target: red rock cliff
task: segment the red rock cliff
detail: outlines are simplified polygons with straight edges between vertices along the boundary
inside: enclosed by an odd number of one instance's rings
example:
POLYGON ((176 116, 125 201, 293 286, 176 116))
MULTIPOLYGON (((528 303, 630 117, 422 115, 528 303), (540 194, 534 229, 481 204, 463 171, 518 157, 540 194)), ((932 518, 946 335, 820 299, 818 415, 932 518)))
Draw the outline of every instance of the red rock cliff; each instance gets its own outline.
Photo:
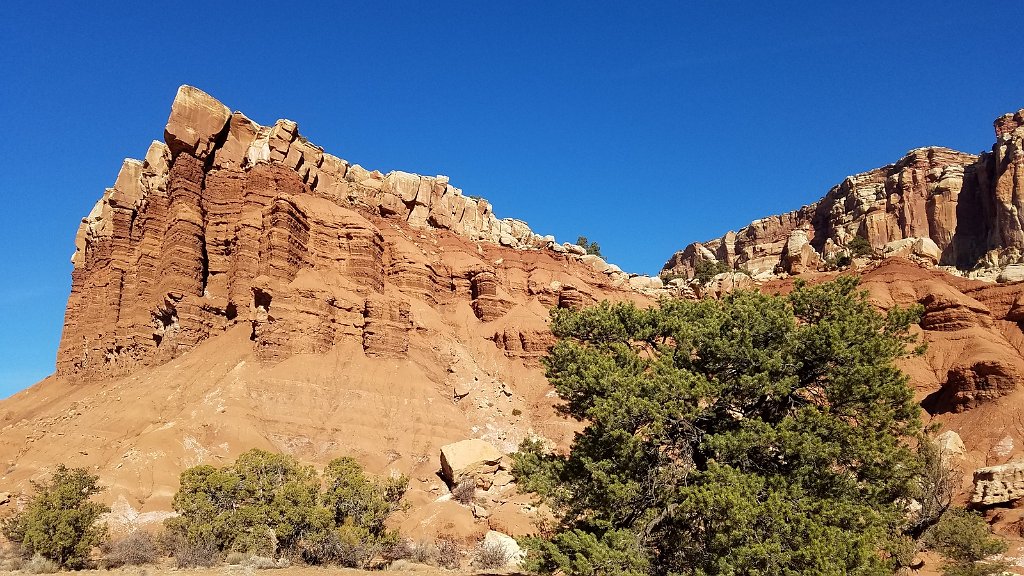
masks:
MULTIPOLYGON (((460 299, 470 302, 482 323, 502 317, 515 302, 535 298, 546 306, 594 301, 596 290, 629 290, 629 278, 614 266, 596 265, 536 234, 522 221, 495 218, 488 201, 466 197, 443 176, 429 177, 400 172, 371 172, 326 153, 300 135, 294 122, 282 119, 269 127, 259 125, 194 87, 184 86, 177 93, 165 131, 165 142, 153 142, 143 161, 126 160, 116 180, 81 224, 76 240, 72 286, 57 363, 57 375, 124 374, 141 365, 164 362, 237 323, 250 324, 254 349, 264 358, 324 352, 344 338, 359 339, 367 355, 403 356, 413 324, 409 298, 432 306, 460 299), (436 233, 451 237, 446 254, 437 245, 436 233), (431 231, 431 241, 415 230, 431 231)), ((535 355, 548 335, 535 329, 509 334, 502 330, 493 341, 520 354, 535 355)))
POLYGON ((865 238, 876 251, 888 253, 913 253, 936 264, 968 269, 978 266, 1001 267, 1021 262, 1024 245, 1024 195, 1020 194, 1024 185, 1024 110, 995 120, 996 141, 991 152, 977 156, 935 146, 912 150, 896 163, 846 178, 817 202, 793 212, 758 220, 739 230, 707 242, 692 244, 670 257, 662 273, 692 276, 697 261, 715 260, 750 271, 754 276, 778 273, 798 273, 818 268, 828 258, 843 253, 853 237, 865 238))

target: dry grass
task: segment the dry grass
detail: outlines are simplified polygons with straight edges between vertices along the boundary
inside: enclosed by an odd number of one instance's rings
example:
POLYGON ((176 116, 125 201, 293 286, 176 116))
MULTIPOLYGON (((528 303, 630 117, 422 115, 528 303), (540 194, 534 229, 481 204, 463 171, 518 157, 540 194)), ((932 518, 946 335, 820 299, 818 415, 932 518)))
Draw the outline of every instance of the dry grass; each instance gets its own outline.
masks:
POLYGON ((472 565, 477 568, 484 569, 490 569, 503 568, 507 566, 512 558, 510 553, 506 547, 500 543, 490 542, 491 543, 481 542, 474 551, 472 565))
POLYGON ((475 496, 476 488, 476 478, 468 477, 460 480, 451 490, 452 497, 454 499, 462 504, 467 505, 471 504, 475 496))
POLYGON ((33 574, 50 574, 58 572, 60 570, 60 566, 55 562, 45 558, 38 554, 37 554, 24 563, 21 570, 33 574))
POLYGON ((436 548, 436 566, 451 570, 460 568, 462 560, 462 547, 456 538, 446 535, 439 535, 433 546, 436 548))
POLYGON ((107 569, 123 566, 133 566, 153 564, 160 558, 160 551, 153 537, 147 532, 143 530, 136 530, 121 539, 108 544, 103 547, 103 557, 100 562, 100 566, 107 569))

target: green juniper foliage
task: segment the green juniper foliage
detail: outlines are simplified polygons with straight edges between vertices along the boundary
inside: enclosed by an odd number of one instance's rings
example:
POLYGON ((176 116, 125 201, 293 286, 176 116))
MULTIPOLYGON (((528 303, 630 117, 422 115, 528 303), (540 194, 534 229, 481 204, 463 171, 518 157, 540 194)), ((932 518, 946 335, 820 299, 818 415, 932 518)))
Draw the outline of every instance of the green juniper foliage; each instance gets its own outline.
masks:
POLYGON ((873 254, 873 249, 869 241, 865 237, 856 236, 850 240, 847 246, 853 256, 868 256, 873 254))
POLYGON ((576 244, 585 249, 587 254, 597 256, 603 258, 599 244, 597 242, 589 241, 587 237, 582 235, 578 237, 576 244))
POLYGON ((707 284, 712 278, 718 274, 731 271, 730 267, 726 262, 707 260, 699 260, 695 266, 695 273, 694 277, 702 284, 707 284))
POLYGON ((90 551, 105 539, 107 534, 106 524, 98 524, 99 517, 110 510, 107 506, 91 501, 91 497, 104 490, 98 484, 98 476, 90 474, 83 468, 70 469, 60 464, 47 482, 32 482, 35 493, 25 509, 3 522, 2 532, 10 541, 20 545, 30 554, 37 554, 65 568, 75 569, 85 567, 88 563, 90 551))
POLYGON ((205 465, 193 467, 182 473, 180 487, 173 500, 173 508, 180 516, 167 520, 166 525, 172 536, 186 543, 214 542, 219 551, 271 555, 280 552, 302 557, 312 563, 339 563, 361 567, 379 549, 398 537, 385 529, 385 520, 399 505, 408 483, 405 477, 377 482, 367 478, 356 461, 350 458, 339 458, 329 463, 326 472, 326 490, 322 489, 321 477, 313 467, 300 464, 291 456, 254 449, 241 455, 234 464, 221 468, 205 465))
POLYGON ((664 300, 651 309, 607 302, 587 310, 554 310, 552 328, 558 340, 545 361, 547 376, 564 401, 564 411, 587 424, 566 456, 546 455, 538 442, 523 443, 513 470, 523 488, 540 493, 558 512, 562 522, 551 535, 529 540, 531 568, 544 572, 562 571, 571 575, 652 574, 711 575, 892 575, 905 544, 905 500, 913 494, 921 461, 906 439, 921 437, 919 411, 905 377, 893 364, 911 344, 907 329, 922 314, 920 307, 878 313, 868 303, 852 277, 812 287, 799 283, 787 298, 740 291, 719 300, 686 301, 664 300))
POLYGON ((941 553, 947 560, 943 567, 946 576, 990 576, 1003 574, 1008 565, 1001 562, 984 562, 986 558, 1007 551, 1007 543, 991 536, 987 524, 978 514, 962 508, 951 508, 932 526, 924 534, 923 542, 930 549, 941 553))

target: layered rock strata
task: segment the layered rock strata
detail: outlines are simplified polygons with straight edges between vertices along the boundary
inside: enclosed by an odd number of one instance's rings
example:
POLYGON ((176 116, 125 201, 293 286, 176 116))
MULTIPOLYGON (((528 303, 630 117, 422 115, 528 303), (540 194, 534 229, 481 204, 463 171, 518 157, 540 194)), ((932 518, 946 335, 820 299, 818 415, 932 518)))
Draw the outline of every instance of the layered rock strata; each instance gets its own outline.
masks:
POLYGON ((977 156, 939 147, 929 147, 912 150, 896 163, 846 178, 817 202, 792 212, 760 219, 739 230, 710 241, 692 244, 673 255, 663 267, 663 274, 692 277, 699 261, 718 261, 762 277, 782 273, 797 274, 822 268, 830 261, 847 252, 853 238, 864 238, 877 253, 912 255, 929 262, 967 270, 977 266, 1002 267, 1022 261, 1024 251, 1024 194, 1020 193, 1024 184, 1024 110, 1002 116, 994 122, 996 139, 991 151, 977 156))
MULTIPOLYGON (((488 201, 466 196, 445 177, 371 171, 327 153, 301 136, 294 121, 279 120, 272 126, 261 126, 194 87, 182 86, 175 97, 162 142, 153 142, 143 161, 126 159, 115 182, 82 222, 76 237, 71 290, 57 362, 57 375, 123 374, 142 364, 163 363, 233 325, 247 322, 257 355, 268 360, 301 353, 324 353, 344 338, 358 339, 369 356, 404 357, 414 322, 409 303, 414 300, 437 306, 460 299, 469 302, 481 322, 493 322, 510 312, 518 296, 537 299, 547 306, 584 304, 593 301, 593 287, 628 288, 629 276, 612 266, 585 261, 578 247, 555 244, 553 237, 540 237, 520 220, 496 218, 488 201), (451 249, 461 255, 447 260, 425 245, 438 240, 414 237, 414 229, 455 236, 451 249), (530 260, 515 256, 488 259, 488 251, 543 249, 544 256, 530 260)), ((531 327, 501 326, 492 340, 515 356, 535 356, 548 340, 536 320, 531 327)))

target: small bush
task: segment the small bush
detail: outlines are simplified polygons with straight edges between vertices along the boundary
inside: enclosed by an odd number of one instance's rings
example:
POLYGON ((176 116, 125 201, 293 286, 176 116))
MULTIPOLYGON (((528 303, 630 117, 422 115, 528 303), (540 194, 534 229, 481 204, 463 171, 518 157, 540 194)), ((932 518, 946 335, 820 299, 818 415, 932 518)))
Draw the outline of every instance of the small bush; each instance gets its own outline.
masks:
POLYGON ((511 555, 506 547, 500 543, 492 542, 481 542, 476 548, 472 562, 473 566, 482 569, 490 569, 503 568, 507 566, 511 559, 511 555))
POLYGON ((58 572, 60 570, 60 566, 55 562, 37 553, 21 567, 23 570, 31 574, 50 574, 58 572))
POLYGON ((694 276, 702 285, 706 284, 719 273, 729 272, 731 269, 727 263, 715 260, 701 260, 695 264, 694 272, 694 276))
POLYGON ((447 569, 457 569, 461 567, 462 548, 459 543, 453 536, 447 535, 440 535, 435 541, 436 557, 436 566, 447 569))
POLYGON ((200 538, 195 539, 183 537, 173 539, 171 546, 171 554, 175 559, 178 568, 210 567, 216 563, 217 553, 217 547, 212 541, 200 538))
POLYGON ((0 550, 0 571, 16 571, 21 569, 27 560, 24 549, 19 545, 12 543, 5 543, 0 550))
POLYGON ((102 543, 107 533, 105 525, 98 523, 99 517, 110 509, 106 506, 91 501, 91 497, 104 489, 98 485, 98 476, 90 474, 83 468, 70 469, 60 464, 48 481, 32 483, 35 493, 24 510, 4 520, 0 529, 10 542, 17 544, 30 553, 55 562, 62 567, 74 569, 84 567, 88 562, 92 549, 102 543))
POLYGON ((100 565, 108 569, 123 566, 135 566, 155 563, 159 556, 159 550, 153 538, 147 531, 137 530, 127 536, 103 547, 104 555, 100 565))
POLYGON ((434 544, 429 542, 422 541, 414 544, 407 559, 413 562, 430 565, 437 565, 438 549, 434 544))
POLYGON ((1001 574, 1007 565, 1001 563, 983 562, 988 557, 1005 552, 1007 548, 1006 542, 992 536, 986 522, 978 514, 962 508, 950 508, 941 517, 936 524, 925 532, 923 542, 928 548, 942 554, 948 561, 943 568, 946 576, 986 576, 990 574, 1001 574))
POLYGON ((869 241, 865 238, 858 236, 856 236, 847 243, 847 245, 853 257, 859 257, 872 255, 874 251, 869 241))
POLYGON ((599 244, 596 242, 589 241, 587 237, 581 235, 578 238, 576 244, 583 248, 587 254, 597 256, 603 258, 599 244))
POLYGON ((272 558, 264 556, 250 556, 241 562, 241 565, 255 569, 261 570, 264 569, 278 569, 290 567, 290 562, 285 558, 281 558, 276 560, 272 558))
POLYGON ((405 538, 396 538, 394 542, 387 546, 383 547, 380 554, 383 560, 388 563, 400 560, 408 560, 413 556, 417 545, 411 539, 405 538))
POLYGON ((451 493, 454 500, 464 505, 467 505, 471 504, 475 496, 476 486, 476 479, 472 477, 462 478, 451 490, 451 493))
POLYGON ((366 568, 377 554, 385 547, 385 543, 376 540, 366 529, 351 524, 347 524, 338 528, 319 535, 304 544, 303 559, 308 563, 318 565, 334 564, 351 568, 366 568))

